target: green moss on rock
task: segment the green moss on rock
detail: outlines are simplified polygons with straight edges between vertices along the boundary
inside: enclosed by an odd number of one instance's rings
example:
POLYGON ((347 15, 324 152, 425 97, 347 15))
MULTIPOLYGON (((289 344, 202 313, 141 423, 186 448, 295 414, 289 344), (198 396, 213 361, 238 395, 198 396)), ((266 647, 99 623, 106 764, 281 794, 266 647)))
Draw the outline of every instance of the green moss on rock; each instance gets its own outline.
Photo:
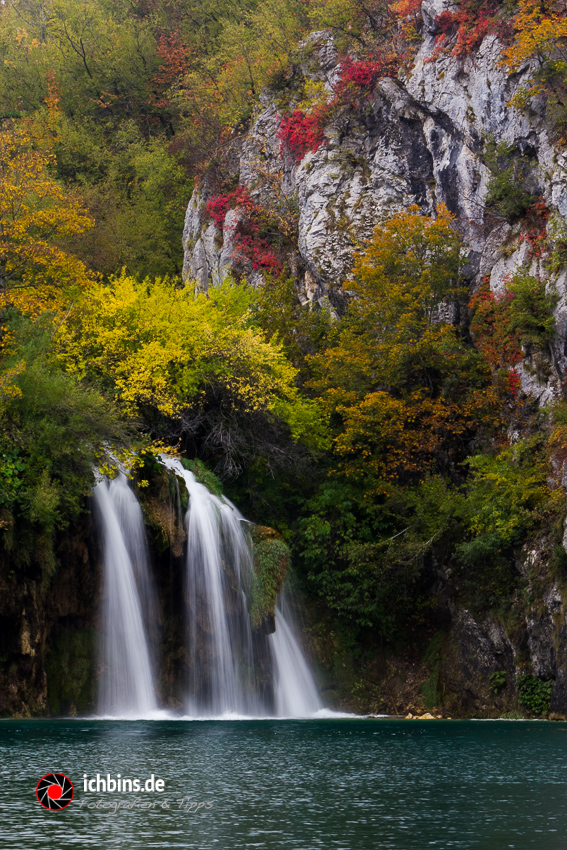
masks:
POLYGON ((94 702, 94 677, 96 633, 93 629, 76 629, 72 627, 64 627, 52 638, 48 647, 46 665, 48 706, 52 715, 75 715, 92 710, 94 702))
POLYGON ((187 510, 188 498, 184 482, 157 463, 155 468, 151 470, 151 475, 145 475, 147 486, 138 488, 138 496, 146 524, 153 530, 158 550, 162 552, 169 548, 175 557, 180 557, 183 550, 183 544, 186 535, 180 513, 176 505, 178 498, 181 504, 182 514, 187 510))
POLYGON ((212 494, 221 497, 222 495, 222 484, 215 474, 209 470, 203 462, 197 459, 192 460, 184 458, 180 458, 184 468, 192 472, 199 483, 203 484, 212 494))
POLYGON ((263 628, 274 631, 270 626, 274 621, 277 597, 283 585, 290 563, 290 555, 288 547, 280 534, 271 528, 263 526, 252 526, 251 531, 254 558, 253 563, 254 572, 252 581, 250 605, 250 612, 253 629, 263 628))

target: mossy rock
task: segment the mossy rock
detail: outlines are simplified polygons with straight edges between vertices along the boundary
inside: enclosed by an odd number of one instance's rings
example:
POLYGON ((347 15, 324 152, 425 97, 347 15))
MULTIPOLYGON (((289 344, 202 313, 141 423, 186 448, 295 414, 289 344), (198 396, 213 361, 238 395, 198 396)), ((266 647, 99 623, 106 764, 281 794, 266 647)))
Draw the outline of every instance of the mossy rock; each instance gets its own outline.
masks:
POLYGON ((208 469, 206 465, 200 460, 196 459, 192 460, 185 458, 180 458, 184 468, 193 473, 198 482, 202 484, 214 495, 218 497, 222 497, 222 484, 216 475, 208 469))
POLYGON ((275 631, 275 608, 278 594, 281 590, 290 564, 290 554, 289 549, 280 534, 273 529, 268 527, 254 525, 250 530, 253 547, 253 575, 250 599, 250 612, 252 627, 256 630, 262 629, 268 633, 275 631))
POLYGON ((183 550, 183 544, 186 536, 181 517, 176 505, 177 497, 181 501, 182 514, 186 511, 188 502, 187 492, 183 481, 160 465, 158 470, 150 477, 148 486, 139 488, 138 497, 144 516, 145 523, 154 531, 156 543, 159 551, 164 551, 169 547, 175 557, 180 557, 183 550))
POLYGON ((420 692, 426 709, 435 708, 441 704, 440 684, 441 650, 444 638, 443 632, 438 632, 430 641, 424 655, 423 659, 424 663, 428 665, 430 672, 429 678, 421 685, 420 692))
POLYGON ((77 715, 92 710, 94 703, 94 676, 96 645, 96 632, 92 629, 77 629, 70 627, 64 627, 49 641, 46 666, 48 704, 52 715, 77 715))

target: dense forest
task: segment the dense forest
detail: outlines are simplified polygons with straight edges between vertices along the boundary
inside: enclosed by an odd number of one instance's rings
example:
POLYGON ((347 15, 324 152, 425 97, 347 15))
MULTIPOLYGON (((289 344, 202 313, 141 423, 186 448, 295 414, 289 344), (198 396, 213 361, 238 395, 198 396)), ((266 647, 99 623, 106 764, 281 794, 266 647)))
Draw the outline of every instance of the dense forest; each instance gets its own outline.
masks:
MULTIPOLYGON (((567 451, 567 391, 563 385, 545 405, 521 382, 520 365, 543 386, 557 365, 554 346, 562 290, 555 284, 567 263, 567 225, 542 196, 529 153, 488 135, 479 141, 479 155, 489 175, 485 205, 491 220, 515 228, 527 258, 497 293, 470 273, 470 251, 459 218, 442 202, 428 213, 416 202, 372 222, 373 237, 355 241, 350 270, 328 301, 301 303, 291 251, 298 239, 295 195, 277 190, 265 204, 228 167, 235 144, 245 138, 268 96, 279 111, 278 146, 292 168, 326 144, 326 129, 367 108, 380 81, 407 79, 425 31, 420 2, 413 0, 91 0, 2 0, 0 7, 0 472, 1 586, 6 596, 33 582, 37 598, 47 597, 61 557, 61 542, 85 517, 96 468, 110 475, 121 462, 139 488, 147 486, 155 456, 168 448, 203 463, 245 515, 280 532, 292 551, 294 581, 305 602, 307 635, 340 702, 358 710, 441 705, 439 666, 452 610, 464 609, 479 617, 493 611, 513 634, 528 605, 539 606, 548 580, 567 588, 567 556, 562 545, 567 451), (231 274, 208 288, 183 273, 182 231, 190 195, 207 187, 206 214, 220 234, 231 210, 240 213, 231 274), (312 32, 327 32, 339 54, 334 87, 308 79, 312 32), (545 576, 529 575, 519 565, 534 540, 544 553, 545 576), (389 669, 402 696, 385 691, 380 683, 389 669), (423 671, 414 689, 405 691, 408 671, 423 671)), ((562 152, 567 136, 567 9, 563 0, 466 0, 437 16, 432 64, 448 56, 465 64, 491 35, 498 39, 500 67, 511 77, 529 64, 531 82, 516 92, 510 108, 529 115, 534 103, 545 102, 549 139, 562 152)), ((531 668, 528 655, 516 658, 517 684, 496 667, 485 693, 519 692, 518 711, 548 712, 550 679, 531 668)))

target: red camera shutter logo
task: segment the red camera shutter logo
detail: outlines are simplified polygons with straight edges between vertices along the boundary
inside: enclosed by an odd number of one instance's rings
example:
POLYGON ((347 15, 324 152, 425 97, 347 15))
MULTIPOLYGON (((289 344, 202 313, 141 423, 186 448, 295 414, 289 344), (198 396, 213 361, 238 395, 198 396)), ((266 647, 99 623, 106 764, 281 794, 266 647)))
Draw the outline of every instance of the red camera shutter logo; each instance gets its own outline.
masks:
POLYGON ((72 784, 68 777, 61 773, 48 773, 40 779, 36 788, 36 795, 38 800, 43 807, 51 811, 57 811, 66 808, 72 800, 74 795, 74 789, 72 784))

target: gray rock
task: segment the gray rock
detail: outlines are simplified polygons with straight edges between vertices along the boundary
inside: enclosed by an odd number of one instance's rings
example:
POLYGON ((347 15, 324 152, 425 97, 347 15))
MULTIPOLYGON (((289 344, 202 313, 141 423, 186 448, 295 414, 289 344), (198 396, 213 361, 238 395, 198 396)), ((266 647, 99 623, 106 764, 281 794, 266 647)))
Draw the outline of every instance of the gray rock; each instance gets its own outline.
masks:
MULTIPOLYGON (((427 32, 411 73, 406 81, 381 79, 371 102, 357 110, 345 109, 326 129, 326 143, 297 163, 282 153, 278 137, 279 115, 268 92, 261 97, 263 107, 245 138, 235 141, 238 179, 260 202, 274 200, 274 189, 285 197, 296 197, 299 210, 298 285, 307 269, 318 284, 318 301, 348 278, 355 247, 369 238, 377 221, 414 202, 427 214, 442 202, 453 212, 470 249, 470 270, 476 282, 488 274, 494 291, 501 291, 505 275, 525 264, 528 247, 525 242, 511 251, 505 244, 510 235, 510 226, 487 215, 485 200, 490 174, 480 158, 486 136, 515 145, 534 160, 539 188, 548 205, 567 216, 567 154, 552 147, 542 113, 525 114, 508 105, 514 93, 528 79, 529 67, 510 77, 500 65, 501 44, 490 34, 473 57, 462 60, 448 54, 428 63, 436 39, 427 32)), ((194 277, 201 287, 222 281, 234 252, 216 234, 205 241, 202 233, 208 228, 202 211, 208 197, 206 188, 195 193, 188 208, 184 236, 186 278, 194 277)), ((339 74, 338 55, 331 36, 319 31, 308 38, 309 57, 302 66, 306 77, 324 82, 331 91, 339 74)), ((453 6, 448 0, 426 0, 423 7, 427 31, 438 14, 453 6)))

